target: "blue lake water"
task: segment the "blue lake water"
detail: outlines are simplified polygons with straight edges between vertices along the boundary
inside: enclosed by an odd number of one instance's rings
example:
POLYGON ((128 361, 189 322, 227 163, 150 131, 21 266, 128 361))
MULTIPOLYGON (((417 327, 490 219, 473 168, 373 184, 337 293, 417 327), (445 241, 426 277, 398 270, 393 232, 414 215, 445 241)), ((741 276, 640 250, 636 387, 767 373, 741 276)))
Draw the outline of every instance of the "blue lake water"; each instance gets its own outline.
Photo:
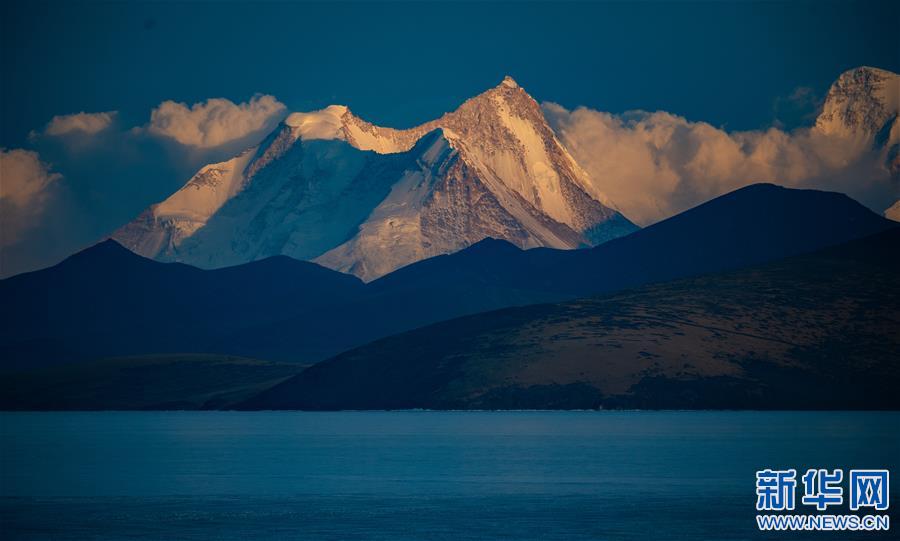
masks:
MULTIPOLYGON (((0 479, 0 532, 4 539, 182 539, 427 540, 508 539, 512 540, 749 539, 885 539, 896 533, 899 523, 887 534, 762 534, 755 529, 755 470, 766 468, 887 468, 900 473, 900 412, 352 412, 330 413, 274 412, 102 412, 98 413, 2 413, 2 475, 0 479)), ((897 483, 891 489, 892 509, 900 508, 897 483)))

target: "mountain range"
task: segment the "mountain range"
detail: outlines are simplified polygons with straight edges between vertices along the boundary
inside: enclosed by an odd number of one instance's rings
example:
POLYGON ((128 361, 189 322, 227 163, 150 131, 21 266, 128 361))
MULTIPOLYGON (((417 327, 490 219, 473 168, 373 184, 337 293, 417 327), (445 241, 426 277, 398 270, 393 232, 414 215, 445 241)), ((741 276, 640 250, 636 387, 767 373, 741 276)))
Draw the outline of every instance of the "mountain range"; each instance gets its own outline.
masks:
POLYGON ((763 184, 740 189, 652 226, 592 248, 579 250, 521 249, 505 241, 485 240, 454 254, 434 257, 408 266, 367 284, 355 277, 311 263, 278 256, 227 268, 204 270, 179 263, 162 263, 136 255, 109 239, 50 268, 0 281, 0 294, 5 306, 0 327, 0 352, 7 368, 43 365, 113 356, 176 353, 213 353, 308 364, 386 336, 450 318, 504 307, 570 299, 676 278, 737 268, 799 254, 883 231, 896 225, 841 194, 784 188, 763 184))
POLYGON ((898 409, 900 400, 895 390, 900 382, 900 250, 900 228, 893 229, 816 253, 740 270, 650 285, 607 296, 494 311, 444 322, 374 342, 318 364, 240 404, 247 409, 595 409, 600 408, 693 409, 898 409))
MULTIPOLYGON (((897 407, 882 383, 895 383, 897 224, 840 193, 752 184, 640 229, 603 194, 603 178, 591 178, 560 143, 539 106, 512 78, 508 79, 432 122, 401 130, 371 125, 341 106, 290 115, 258 145, 226 161, 203 167, 181 188, 99 243, 49 268, 0 280, 0 370, 5 374, 0 407, 9 409, 278 408, 327 409, 385 408, 810 407, 897 407), (833 400, 844 380, 851 389, 833 400)), ((828 93, 811 135, 870 149, 897 175, 900 130, 897 75, 872 68, 844 72, 828 93)))
POLYGON ((488 237, 506 240, 520 247, 576 248, 595 244, 633 231, 636 227, 612 207, 585 172, 565 150, 548 125, 538 104, 509 76, 501 84, 463 103, 457 110, 407 131, 375 126, 354 115, 346 106, 333 105, 317 112, 291 114, 261 144, 225 162, 205 166, 176 193, 148 209, 113 234, 113 238, 136 253, 163 261, 177 261, 212 269, 281 254, 311 261, 370 280, 410 263, 436 255, 453 252, 488 237))
POLYGON ((841 195, 757 185, 719 198, 660 224, 590 250, 519 249, 504 241, 486 240, 458 253, 423 261, 371 283, 306 262, 277 257, 225 269, 209 270, 145 259, 108 240, 50 269, 0 282, 0 299, 9 300, 0 341, 4 374, 0 404, 3 409, 240 409, 531 408, 895 408, 894 389, 900 378, 896 358, 900 308, 897 279, 900 228, 841 195), (772 203, 766 220, 746 220, 763 200, 772 203), (773 229, 792 224, 800 234, 781 235, 771 243, 773 229), (235 356, 244 347, 266 361, 235 356), (614 253, 619 265, 602 265, 614 253), (796 223, 784 220, 799 215, 807 218, 796 223), (752 250, 726 250, 743 244, 752 250))
MULTIPOLYGON (((370 281, 416 261, 460 250, 486 238, 503 239, 523 249, 542 247, 566 249, 593 246, 637 229, 604 193, 605 178, 592 178, 571 156, 546 121, 541 106, 509 76, 496 87, 466 101, 457 110, 408 130, 376 126, 354 115, 345 105, 333 105, 319 111, 292 113, 259 144, 226 161, 204 166, 180 189, 113 233, 112 238, 136 253, 164 262, 181 262, 204 268, 221 268, 279 255, 311 261, 370 281)), ((831 85, 810 134, 847 148, 877 150, 894 177, 900 174, 900 77, 888 71, 863 66, 845 72, 831 85)))

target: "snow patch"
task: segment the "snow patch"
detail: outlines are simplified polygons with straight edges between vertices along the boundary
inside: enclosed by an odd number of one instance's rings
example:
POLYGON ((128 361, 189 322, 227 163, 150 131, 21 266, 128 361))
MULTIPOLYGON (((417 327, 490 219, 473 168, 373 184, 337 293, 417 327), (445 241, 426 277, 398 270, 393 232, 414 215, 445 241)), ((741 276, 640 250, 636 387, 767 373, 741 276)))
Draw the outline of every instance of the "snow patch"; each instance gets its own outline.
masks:
POLYGON ((347 106, 337 105, 331 105, 324 109, 308 113, 296 112, 289 115, 284 121, 285 125, 291 127, 296 138, 305 140, 328 139, 344 139, 342 117, 348 110, 347 106))
POLYGON ((861 67, 844 72, 830 88, 821 112, 816 121, 815 129, 827 135, 838 135, 845 138, 859 137, 865 139, 871 137, 900 112, 900 77, 891 72, 875 68, 861 67))
POLYGON ((154 207, 154 215, 160 219, 196 222, 190 227, 201 225, 225 203, 240 191, 243 186, 243 171, 255 152, 255 147, 228 161, 204 166, 180 189, 167 199, 154 207))
POLYGON ((515 80, 511 77, 507 75, 508 76, 505 76, 501 84, 504 86, 511 88, 518 88, 519 86, 515 80))
POLYGON ((408 149, 404 143, 388 136, 382 135, 379 129, 365 130, 355 123, 349 123, 345 125, 345 129, 355 146, 361 150, 368 150, 376 152, 380 154, 392 154, 406 151, 408 149))
POLYGON ((495 95, 494 99, 502 123, 515 137, 524 149, 524 155, 519 157, 524 159, 525 168, 524 172, 516 163, 516 189, 524 197, 555 220, 567 224, 572 223, 572 216, 560 188, 559 174, 549 164, 553 162, 546 152, 546 143, 529 120, 520 117, 512 113, 502 97, 495 95))

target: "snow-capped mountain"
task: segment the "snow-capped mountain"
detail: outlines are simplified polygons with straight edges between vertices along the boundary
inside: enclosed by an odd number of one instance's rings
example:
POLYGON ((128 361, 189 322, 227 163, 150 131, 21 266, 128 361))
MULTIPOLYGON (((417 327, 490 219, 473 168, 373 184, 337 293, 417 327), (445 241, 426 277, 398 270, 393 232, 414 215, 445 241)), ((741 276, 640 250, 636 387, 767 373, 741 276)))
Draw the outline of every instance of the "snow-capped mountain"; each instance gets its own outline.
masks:
POLYGON ((317 112, 292 114, 259 145, 225 162, 205 166, 171 197, 151 207, 112 236, 136 253, 166 261, 179 261, 210 269, 279 254, 306 259, 371 280, 417 260, 458 250, 488 237, 505 239, 523 248, 536 247, 574 248, 598 243, 627 233, 637 228, 614 208, 559 142, 545 120, 538 104, 508 76, 500 85, 463 103, 456 111, 412 129, 400 130, 375 126, 357 117, 345 107, 334 105, 317 112))
POLYGON ((887 129, 892 139, 900 136, 896 123, 897 116, 900 111, 900 76, 889 71, 868 67, 860 67, 843 72, 830 88, 816 122, 816 128, 824 133, 848 136, 873 137, 887 129))
POLYGON ((848 142, 883 151, 886 166, 895 178, 900 176, 900 95, 900 76, 892 72, 870 67, 859 67, 845 72, 833 83, 824 101, 822 110, 817 119, 814 129, 827 135, 839 137, 848 142))
MULTIPOLYGON (((859 67, 845 72, 831 85, 813 129, 822 134, 840 139, 842 145, 850 145, 859 149, 870 149, 879 153, 879 158, 890 173, 895 189, 900 188, 900 75, 889 71, 870 67, 859 67)), ((900 219, 900 199, 883 213, 887 217, 896 220, 900 219)))

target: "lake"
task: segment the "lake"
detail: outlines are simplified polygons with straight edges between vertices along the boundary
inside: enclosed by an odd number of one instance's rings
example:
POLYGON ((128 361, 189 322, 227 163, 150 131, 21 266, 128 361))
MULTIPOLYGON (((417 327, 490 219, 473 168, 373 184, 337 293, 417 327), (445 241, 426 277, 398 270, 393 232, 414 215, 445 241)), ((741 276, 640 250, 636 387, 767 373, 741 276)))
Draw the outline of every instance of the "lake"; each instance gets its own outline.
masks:
MULTIPOLYGON (((598 412, 126 412, 2 413, 1 529, 4 539, 177 539, 430 540, 505 539, 515 540, 748 539, 886 539, 889 534, 760 534, 755 526, 755 470, 766 468, 887 468, 900 472, 900 412, 598 412)), ((899 502, 896 482, 890 492, 894 510, 899 502)))

